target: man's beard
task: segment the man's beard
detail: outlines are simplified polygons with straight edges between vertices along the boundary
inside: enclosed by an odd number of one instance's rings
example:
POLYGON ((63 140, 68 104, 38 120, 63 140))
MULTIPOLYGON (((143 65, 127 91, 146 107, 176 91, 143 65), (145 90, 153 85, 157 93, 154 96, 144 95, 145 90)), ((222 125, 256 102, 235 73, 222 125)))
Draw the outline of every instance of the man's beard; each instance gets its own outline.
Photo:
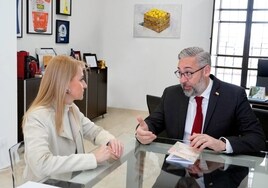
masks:
POLYGON ((206 83, 203 76, 202 76, 198 83, 194 86, 193 85, 191 90, 184 90, 183 86, 185 86, 181 84, 181 86, 185 95, 188 97, 195 96, 197 96, 204 92, 204 91, 206 88, 206 83))

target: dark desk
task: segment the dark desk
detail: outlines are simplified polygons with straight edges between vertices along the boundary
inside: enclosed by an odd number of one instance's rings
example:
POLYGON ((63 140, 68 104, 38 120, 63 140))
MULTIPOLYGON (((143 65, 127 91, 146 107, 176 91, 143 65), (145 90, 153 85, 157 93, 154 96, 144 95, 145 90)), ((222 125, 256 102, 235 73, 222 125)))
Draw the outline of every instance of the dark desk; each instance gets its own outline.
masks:
POLYGON ((262 101, 263 100, 258 100, 250 99, 251 98, 248 99, 250 104, 251 104, 253 108, 256 108, 268 110, 268 100, 262 101))
MULTIPOLYGON (((171 146, 170 144, 158 143, 153 143, 149 145, 142 145, 138 144, 132 134, 122 134, 119 138, 125 145, 125 149, 124 154, 120 161, 112 161, 104 164, 93 170, 89 170, 72 174, 55 177, 50 177, 60 180, 82 184, 86 187, 102 188, 105 187, 109 188, 113 187, 118 188, 123 188, 128 187, 133 188, 164 187, 175 187, 178 181, 184 180, 185 172, 184 174, 185 169, 175 165, 170 165, 165 162, 167 151, 171 146)), ((244 155, 230 156, 209 151, 204 151, 201 157, 206 162, 208 169, 204 171, 203 175, 206 185, 211 186, 220 187, 217 183, 218 181, 227 188, 238 183, 240 185, 234 187, 249 187, 254 188, 263 187, 268 184, 268 156, 264 157, 260 157, 244 155)), ((204 164, 202 168, 207 168, 204 164)))

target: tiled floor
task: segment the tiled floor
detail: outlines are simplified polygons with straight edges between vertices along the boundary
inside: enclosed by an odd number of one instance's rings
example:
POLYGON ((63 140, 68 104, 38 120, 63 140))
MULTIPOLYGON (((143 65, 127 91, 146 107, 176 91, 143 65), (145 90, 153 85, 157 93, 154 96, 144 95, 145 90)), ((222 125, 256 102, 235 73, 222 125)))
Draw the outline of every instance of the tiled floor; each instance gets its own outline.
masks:
MULTIPOLYGON (((104 115, 104 118, 100 117, 93 120, 97 125, 101 126, 117 137, 118 136, 123 133, 133 133, 134 135, 135 128, 137 124, 136 117, 140 116, 144 118, 148 115, 148 112, 144 111, 128 110, 124 109, 112 108, 108 108, 107 114, 104 115)), ((0 187, 3 188, 12 188, 11 169, 8 168, 0 170, 0 187)), ((90 150, 94 147, 91 143, 86 141, 85 145, 86 149, 87 150, 85 151, 90 150)))

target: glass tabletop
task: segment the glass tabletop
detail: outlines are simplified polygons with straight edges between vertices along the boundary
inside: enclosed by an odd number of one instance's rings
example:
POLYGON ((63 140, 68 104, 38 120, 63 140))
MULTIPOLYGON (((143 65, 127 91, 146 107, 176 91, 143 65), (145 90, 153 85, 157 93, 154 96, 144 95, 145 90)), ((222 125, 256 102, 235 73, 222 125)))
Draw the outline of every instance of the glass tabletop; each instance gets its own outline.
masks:
POLYGON ((167 162, 168 150, 174 142, 174 140, 166 140, 167 143, 154 142, 148 145, 139 144, 136 140, 133 135, 123 134, 118 138, 124 143, 125 147, 123 157, 118 161, 110 161, 103 164, 94 169, 81 172, 73 172, 72 174, 55 177, 50 178, 59 183, 56 185, 60 187, 60 183, 65 183, 65 187, 89 187, 100 188, 104 187, 111 188, 121 188, 129 187, 133 188, 164 187, 188 187, 190 183, 194 187, 254 187, 261 187, 268 183, 268 154, 261 157, 245 155, 238 155, 232 156, 218 153, 208 150, 204 151, 194 165, 191 165, 167 162))

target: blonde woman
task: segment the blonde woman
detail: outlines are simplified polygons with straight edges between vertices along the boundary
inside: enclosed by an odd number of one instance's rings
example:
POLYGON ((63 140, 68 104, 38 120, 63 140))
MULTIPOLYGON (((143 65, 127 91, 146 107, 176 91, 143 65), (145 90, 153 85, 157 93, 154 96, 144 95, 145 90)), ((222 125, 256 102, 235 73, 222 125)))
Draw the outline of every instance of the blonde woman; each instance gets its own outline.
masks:
POLYGON ((80 112, 78 108, 73 102, 75 100, 82 100, 84 90, 87 86, 84 77, 83 71, 85 63, 68 56, 60 55, 53 58, 47 66, 40 85, 39 91, 35 99, 23 118, 23 129, 25 145, 25 152, 26 168, 25 173, 26 179, 31 180, 41 179, 48 176, 59 175, 65 173, 96 168, 98 164, 103 162, 112 158, 116 160, 120 158, 123 152, 123 146, 121 142, 116 140, 114 136, 92 122, 80 112), (83 139, 90 140, 93 144, 101 146, 92 153, 85 153, 84 148, 83 139))

